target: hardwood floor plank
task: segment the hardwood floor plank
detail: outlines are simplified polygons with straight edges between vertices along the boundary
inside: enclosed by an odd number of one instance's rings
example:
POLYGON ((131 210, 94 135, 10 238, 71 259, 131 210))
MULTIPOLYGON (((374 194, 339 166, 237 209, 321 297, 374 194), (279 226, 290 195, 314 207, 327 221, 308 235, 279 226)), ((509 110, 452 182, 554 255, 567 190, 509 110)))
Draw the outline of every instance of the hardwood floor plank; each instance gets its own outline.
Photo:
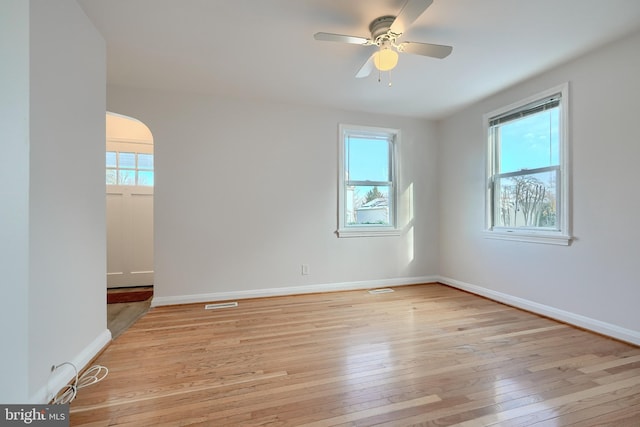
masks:
POLYGON ((555 414, 567 411, 566 407, 573 407, 584 408, 589 406, 584 401, 594 402, 599 400, 604 402, 618 398, 613 393, 624 396, 628 393, 635 393, 638 386, 640 386, 640 377, 636 377, 610 384, 593 387, 564 395, 551 399, 525 406, 498 412, 454 424, 455 426, 464 427, 471 427, 481 425, 486 427, 496 425, 504 426, 513 425, 528 425, 533 422, 538 422, 545 419, 544 417, 550 414, 555 414))
POLYGON ((548 419, 548 424, 552 424, 558 426, 568 426, 572 425, 589 426, 604 426, 608 425, 617 427, 626 425, 619 418, 628 419, 635 413, 635 422, 634 426, 637 426, 640 420, 640 393, 624 397, 619 395, 613 400, 589 407, 581 410, 559 415, 557 417, 548 419))
POLYGON ((429 395, 423 397, 375 407, 371 409, 354 412, 330 418, 326 418, 312 423, 305 423, 305 426, 310 427, 327 427, 349 422, 379 414, 385 413, 390 413, 395 411, 412 407, 417 407, 427 405, 441 400, 437 395, 429 395))
POLYGON ((181 395, 200 392, 230 385, 234 385, 274 378, 281 376, 286 376, 287 372, 275 372, 271 373, 251 372, 246 375, 238 376, 235 378, 221 379, 217 382, 207 381, 206 385, 193 382, 189 383, 187 388, 183 387, 173 387, 164 389, 154 388, 153 393, 135 394, 123 394, 117 399, 112 399, 99 404, 95 404, 83 406, 74 406, 73 412, 76 413, 95 410, 106 407, 114 407, 120 405, 127 405, 149 400, 171 398, 175 398, 181 395))
POLYGON ((534 366, 527 368, 531 373, 554 368, 559 369, 569 369, 582 368, 585 366, 596 363, 601 362, 603 358, 593 354, 587 354, 560 360, 553 360, 553 361, 534 366))
POLYGON ((592 407, 589 411, 582 411, 554 419, 555 425, 590 427, 637 427, 640 419, 640 393, 628 398, 609 402, 604 404, 592 407))
POLYGON ((589 373, 606 370, 624 365, 640 362, 640 355, 635 356, 619 358, 613 360, 590 366, 578 369, 579 371, 585 373, 589 373))
POLYGON ((640 393, 640 349, 439 284, 397 287, 393 293, 373 295, 360 291, 241 300, 237 308, 206 310, 199 304, 153 308, 107 348, 96 362, 109 367, 109 375, 100 383, 81 389, 70 409, 71 426, 297 426, 306 425, 393 426, 412 425, 437 426, 536 425, 588 424, 601 425, 638 419, 638 400, 640 393))

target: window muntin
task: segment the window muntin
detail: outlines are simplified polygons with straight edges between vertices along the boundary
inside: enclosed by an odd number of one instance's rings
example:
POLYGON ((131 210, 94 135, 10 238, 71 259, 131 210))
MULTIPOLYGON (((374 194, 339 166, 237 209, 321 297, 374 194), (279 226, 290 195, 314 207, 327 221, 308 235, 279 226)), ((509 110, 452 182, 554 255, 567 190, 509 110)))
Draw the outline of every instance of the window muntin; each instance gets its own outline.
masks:
POLYGON ((395 172, 395 152, 399 131, 390 129, 340 125, 339 221, 338 228, 338 235, 344 237, 389 234, 396 234, 396 193, 395 172))
POLYGON ((143 186, 154 186, 153 154, 146 153, 106 151, 106 185, 143 186))
POLYGON ((566 145, 567 85, 563 85, 517 104, 485 116, 489 143, 487 199, 488 230, 495 237, 542 242, 541 237, 549 237, 549 243, 569 243, 568 231, 566 145), (531 240, 525 237, 537 236, 531 240))

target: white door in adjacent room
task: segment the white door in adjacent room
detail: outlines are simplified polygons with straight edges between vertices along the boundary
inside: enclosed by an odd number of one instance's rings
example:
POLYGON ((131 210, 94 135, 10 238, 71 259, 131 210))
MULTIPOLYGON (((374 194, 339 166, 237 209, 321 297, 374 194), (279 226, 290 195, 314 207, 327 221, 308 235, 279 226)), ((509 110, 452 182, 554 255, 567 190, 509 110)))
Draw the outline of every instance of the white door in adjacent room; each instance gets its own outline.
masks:
POLYGON ((153 187, 131 186, 108 186, 106 203, 107 231, 107 288, 138 286, 152 286, 154 281, 153 262, 153 187))

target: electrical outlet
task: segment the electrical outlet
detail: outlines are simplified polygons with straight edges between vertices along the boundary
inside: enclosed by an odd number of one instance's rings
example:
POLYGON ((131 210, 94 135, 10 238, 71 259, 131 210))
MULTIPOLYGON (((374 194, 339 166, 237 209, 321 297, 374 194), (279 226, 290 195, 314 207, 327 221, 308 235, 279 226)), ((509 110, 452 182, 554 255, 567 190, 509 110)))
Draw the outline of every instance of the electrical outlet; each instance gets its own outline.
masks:
POLYGON ((308 275, 310 274, 309 269, 309 265, 307 264, 302 264, 301 267, 301 274, 304 275, 308 275))

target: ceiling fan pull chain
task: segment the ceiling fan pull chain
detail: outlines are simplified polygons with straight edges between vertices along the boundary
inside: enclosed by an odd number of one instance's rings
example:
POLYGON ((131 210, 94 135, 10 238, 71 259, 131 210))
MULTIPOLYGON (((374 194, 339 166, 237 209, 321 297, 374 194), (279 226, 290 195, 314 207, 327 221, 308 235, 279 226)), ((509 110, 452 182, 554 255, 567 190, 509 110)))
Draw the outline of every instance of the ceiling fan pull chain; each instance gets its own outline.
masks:
MULTIPOLYGON (((392 70, 388 70, 387 72, 388 76, 388 87, 392 87, 391 71, 392 70)), ((378 83, 381 83, 382 77, 382 71, 380 70, 378 70, 378 83)))

